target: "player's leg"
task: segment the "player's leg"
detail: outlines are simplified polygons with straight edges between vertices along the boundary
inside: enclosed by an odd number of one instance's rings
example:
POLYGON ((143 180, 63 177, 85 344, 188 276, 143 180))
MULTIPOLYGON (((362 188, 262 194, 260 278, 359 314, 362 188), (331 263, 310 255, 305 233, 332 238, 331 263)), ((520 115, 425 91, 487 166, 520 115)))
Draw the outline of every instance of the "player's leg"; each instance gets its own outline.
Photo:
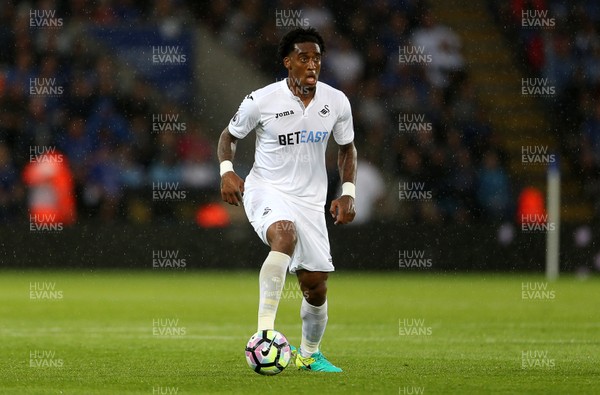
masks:
POLYGON ((304 297, 301 306, 302 330, 301 350, 304 357, 308 357, 317 352, 327 324, 328 319, 327 310, 327 283, 328 273, 324 272, 315 272, 304 270, 297 270, 296 272, 302 293, 304 297))
POLYGON ((285 220, 282 220, 275 222, 268 227, 267 234, 267 240, 271 248, 271 251, 278 251, 291 257, 293 255, 297 240, 297 235, 295 226, 293 222, 285 220))
POLYGON ((295 361, 296 366, 302 369, 315 371, 328 372, 341 372, 342 370, 334 365, 320 352, 319 347, 328 321, 327 302, 327 286, 328 272, 309 271, 299 268, 296 272, 304 296, 301 307, 302 329, 302 336, 301 345, 299 350, 294 350, 296 354, 295 361))
POLYGON ((285 283, 286 273, 288 267, 296 245, 297 238, 294 223, 290 221, 283 220, 275 222, 269 226, 266 233, 266 237, 271 250, 261 268, 259 276, 259 284, 260 290, 258 316, 258 330, 269 329, 274 329, 274 323, 281 294, 285 283))
POLYGON ((293 261, 290 266, 290 271, 297 274, 300 287, 304 297, 301 304, 300 314, 302 319, 302 336, 300 348, 296 350, 295 365, 301 369, 326 372, 341 372, 341 370, 329 362, 319 350, 328 319, 327 287, 328 273, 334 270, 331 257, 325 218, 322 212, 309 210, 301 210, 295 214, 298 239, 293 261))

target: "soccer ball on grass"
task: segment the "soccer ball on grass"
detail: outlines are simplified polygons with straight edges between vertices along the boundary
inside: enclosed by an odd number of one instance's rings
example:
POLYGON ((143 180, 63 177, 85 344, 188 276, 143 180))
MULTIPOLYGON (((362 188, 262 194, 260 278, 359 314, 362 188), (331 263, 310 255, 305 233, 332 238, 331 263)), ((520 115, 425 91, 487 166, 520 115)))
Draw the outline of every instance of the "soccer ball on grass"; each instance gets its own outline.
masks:
POLYGON ((251 369, 260 374, 265 375, 274 375, 279 373, 285 369, 291 360, 291 349, 289 343, 284 335, 277 331, 273 330, 261 330, 254 334, 249 340, 245 349, 246 360, 251 369))

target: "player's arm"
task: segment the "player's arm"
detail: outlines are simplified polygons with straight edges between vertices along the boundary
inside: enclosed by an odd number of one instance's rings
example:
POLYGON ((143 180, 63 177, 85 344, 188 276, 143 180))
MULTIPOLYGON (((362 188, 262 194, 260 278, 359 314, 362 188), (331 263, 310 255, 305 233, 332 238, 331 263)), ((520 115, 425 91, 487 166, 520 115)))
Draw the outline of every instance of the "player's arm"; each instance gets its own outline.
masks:
POLYGON ((352 222, 355 216, 354 200, 357 168, 357 151, 353 142, 340 146, 338 152, 338 167, 342 184, 342 196, 332 201, 330 209, 330 213, 335 220, 335 224, 346 224, 352 222))
POLYGON ((228 128, 225 128, 220 136, 217 149, 217 153, 220 164, 221 182, 221 196, 223 200, 233 205, 239 206, 242 201, 242 195, 244 191, 244 182, 233 170, 233 161, 238 139, 229 132, 228 128))

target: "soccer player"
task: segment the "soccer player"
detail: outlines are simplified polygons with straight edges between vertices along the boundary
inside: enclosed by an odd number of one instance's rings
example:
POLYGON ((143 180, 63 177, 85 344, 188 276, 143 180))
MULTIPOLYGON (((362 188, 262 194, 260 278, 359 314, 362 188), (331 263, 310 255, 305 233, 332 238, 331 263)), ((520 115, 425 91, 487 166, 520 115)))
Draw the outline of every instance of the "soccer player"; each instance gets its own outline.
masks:
POLYGON ((327 189, 325 158, 326 146, 331 134, 339 146, 338 165, 342 184, 342 196, 332 201, 329 210, 337 225, 350 223, 355 217, 354 205, 357 153, 353 142, 354 136, 351 108, 347 97, 341 92, 322 82, 318 82, 325 45, 321 36, 314 28, 300 28, 288 32, 279 43, 278 55, 288 72, 288 78, 257 90, 247 95, 219 139, 218 154, 220 165, 222 199, 232 205, 243 205, 249 220, 259 237, 271 249, 260 270, 259 279, 260 290, 258 314, 258 330, 273 329, 281 292, 285 282, 286 270, 296 274, 304 297, 301 304, 302 336, 300 349, 293 348, 294 362, 298 368, 315 371, 334 372, 343 371, 327 360, 318 349, 327 323, 327 274, 335 269, 332 262, 324 212, 327 189), (233 162, 237 140, 245 137, 253 130, 257 133, 254 164, 245 182, 233 171, 233 162))

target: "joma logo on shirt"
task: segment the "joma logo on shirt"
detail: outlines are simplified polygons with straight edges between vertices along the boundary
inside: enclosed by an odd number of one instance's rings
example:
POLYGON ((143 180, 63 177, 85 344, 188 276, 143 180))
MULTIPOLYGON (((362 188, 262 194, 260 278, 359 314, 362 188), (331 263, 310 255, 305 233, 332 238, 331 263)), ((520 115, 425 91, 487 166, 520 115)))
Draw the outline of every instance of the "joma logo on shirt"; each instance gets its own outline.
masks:
POLYGON ((291 145, 303 143, 313 143, 326 142, 326 138, 329 132, 323 131, 309 131, 304 130, 285 134, 278 135, 279 145, 291 145))
POLYGON ((277 113, 275 118, 277 119, 278 118, 294 114, 293 110, 287 110, 289 111, 284 111, 280 113, 277 113))

